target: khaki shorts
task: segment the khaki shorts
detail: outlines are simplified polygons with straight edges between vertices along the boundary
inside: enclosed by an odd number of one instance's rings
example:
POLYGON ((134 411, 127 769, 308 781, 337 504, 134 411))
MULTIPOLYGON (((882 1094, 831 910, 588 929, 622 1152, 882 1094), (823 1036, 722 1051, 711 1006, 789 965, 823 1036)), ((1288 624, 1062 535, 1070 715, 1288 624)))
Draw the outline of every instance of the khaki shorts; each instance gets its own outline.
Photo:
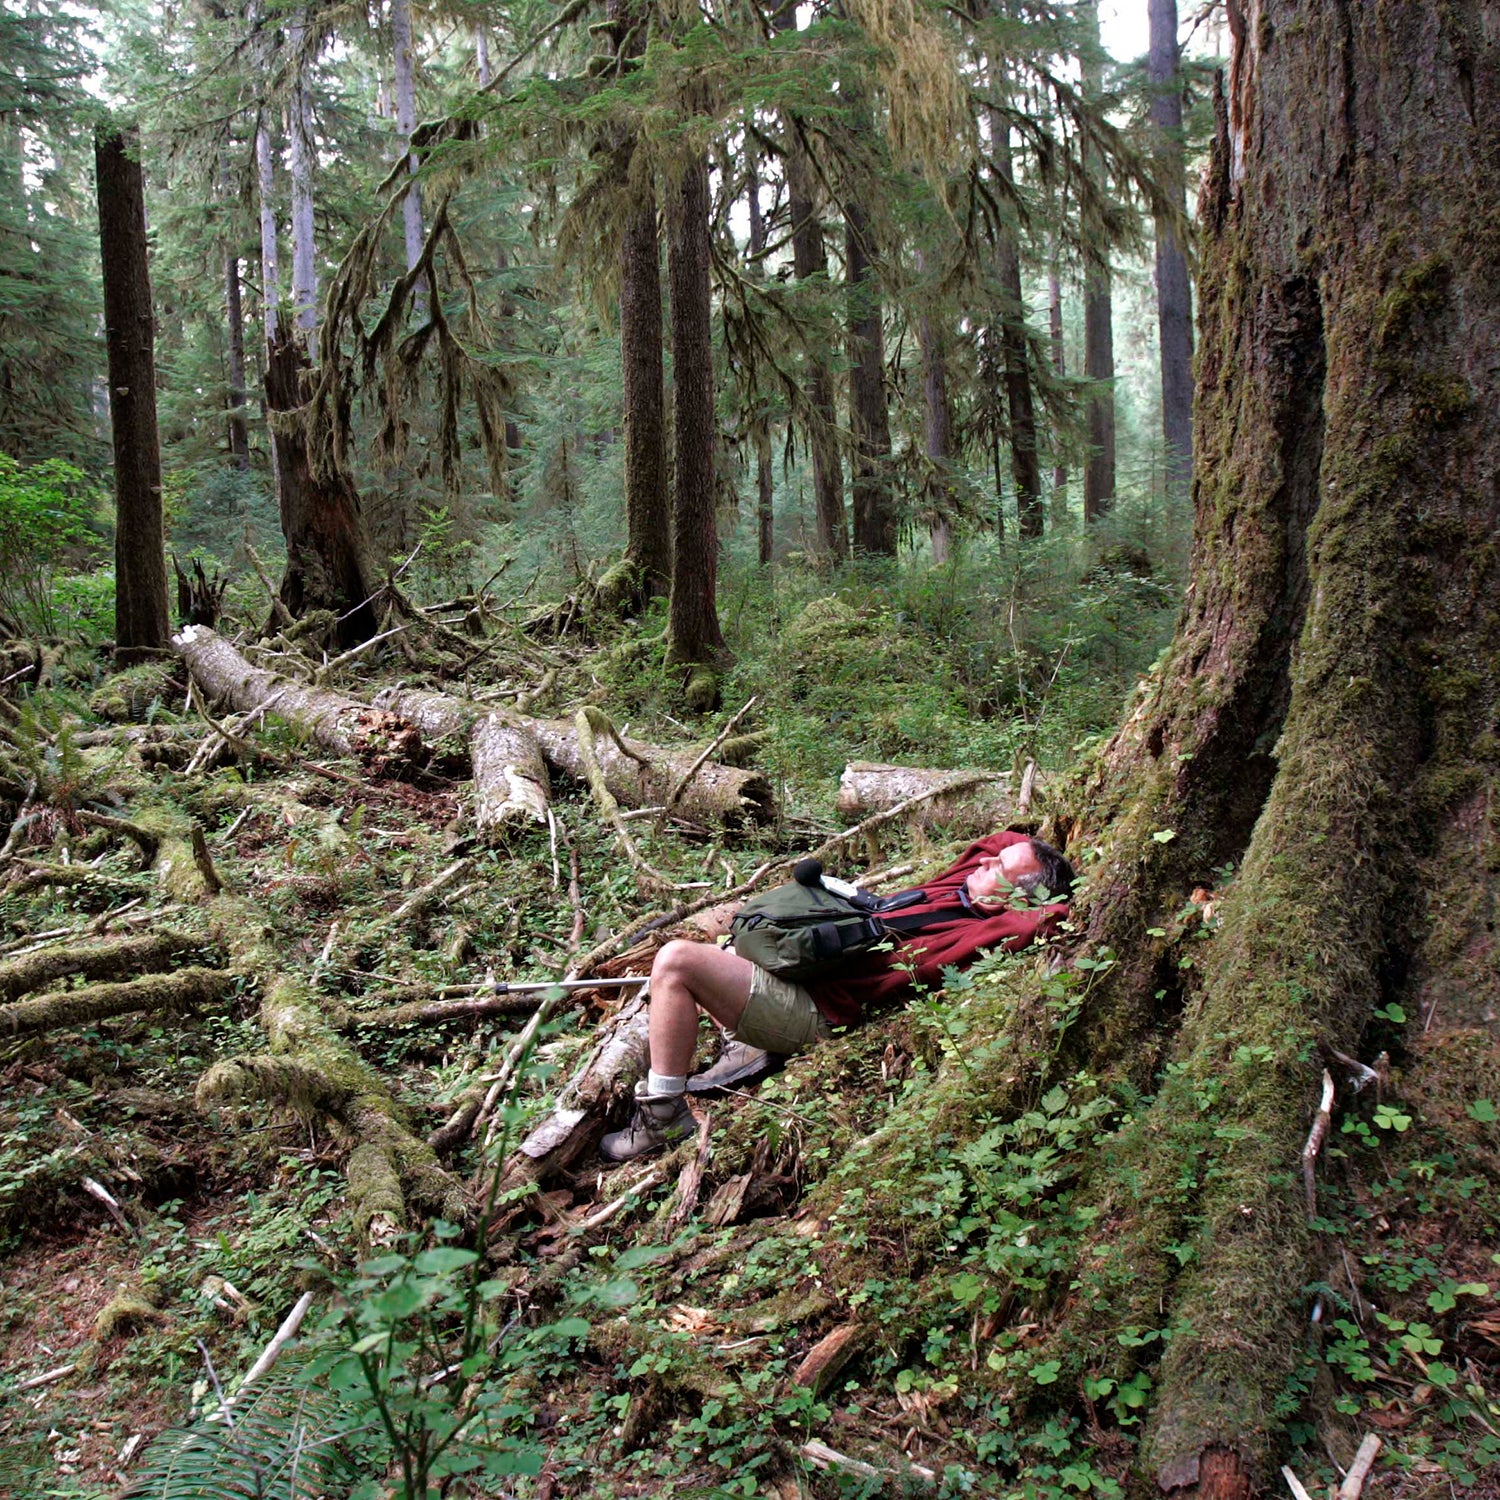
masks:
POLYGON ((740 1021, 732 1034, 734 1039, 769 1052, 787 1055, 805 1051, 831 1034, 830 1027, 817 1008, 809 992, 797 984, 776 977, 758 966, 753 966, 749 997, 740 1021))

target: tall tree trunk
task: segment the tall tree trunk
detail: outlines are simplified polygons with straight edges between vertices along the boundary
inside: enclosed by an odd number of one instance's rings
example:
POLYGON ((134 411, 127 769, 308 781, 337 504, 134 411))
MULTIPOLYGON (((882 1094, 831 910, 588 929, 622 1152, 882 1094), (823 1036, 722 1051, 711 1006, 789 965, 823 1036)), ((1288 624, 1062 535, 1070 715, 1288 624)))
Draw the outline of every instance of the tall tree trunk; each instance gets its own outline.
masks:
MULTIPOLYGON (((873 249, 869 219, 861 205, 851 199, 844 204, 849 338, 849 407, 854 446, 852 460, 853 543, 855 551, 887 557, 896 555, 899 533, 891 471, 891 444, 884 370, 883 311, 879 284, 872 266, 873 249)), ((872 129, 863 113, 863 128, 872 129)))
MULTIPOLYGON (((1061 381, 1066 376, 1066 367, 1061 282, 1055 255, 1048 277, 1049 299, 1049 337, 1054 375, 1061 381)), ((1051 518, 1054 529, 1066 525, 1068 517, 1067 483, 1068 477, 1067 468, 1061 457, 1062 447, 1060 435, 1053 430, 1054 464, 1052 472, 1051 518)))
POLYGON ((227 373, 227 433, 229 452, 234 466, 242 470, 249 468, 249 447, 248 426, 245 412, 246 394, 246 373, 244 339, 244 323, 241 292, 240 260, 235 250, 231 247, 224 256, 226 311, 227 373))
MULTIPOLYGON (((774 533, 772 449, 769 418, 764 408, 759 407, 750 424, 756 463, 758 563, 763 567, 770 566, 774 556, 774 533)), ((746 165, 750 263, 749 274, 761 281, 765 276, 764 258, 767 242, 766 226, 760 200, 760 185, 755 154, 752 146, 747 151, 746 165)))
POLYGON ((668 199, 668 245, 675 440, 673 487, 673 539, 667 661, 712 666, 726 654, 716 609, 717 537, 715 519, 714 432, 711 330, 709 192, 707 164, 701 156, 682 164, 668 199))
MULTIPOLYGON (((816 349, 807 351, 806 429, 813 470, 817 552, 824 558, 838 563, 848 556, 848 536, 844 510, 842 469, 837 435, 833 375, 827 359, 816 349)), ((794 116, 785 116, 787 147, 784 164, 793 251, 793 269, 799 284, 826 277, 826 253, 813 173, 794 116)), ((773 34, 797 29, 794 0, 775 1, 770 21, 773 34)))
MULTIPOLYGON (((1500 986, 1492 926, 1500 889, 1493 726, 1500 711, 1500 491, 1500 240, 1493 123, 1500 111, 1500 41, 1493 10, 1259 0, 1247 13, 1231 5, 1234 54, 1203 199, 1192 573, 1177 637, 1126 721, 1095 763, 1072 837, 1097 852, 1086 905, 1074 914, 1089 952, 1114 951, 1109 976, 1086 1001, 1056 1056, 1056 1076, 1129 1077, 1157 1094, 1091 1192, 1103 1231, 1085 1246, 1053 1353, 1088 1329, 1176 1329, 1154 1366, 1136 1489, 1219 1500, 1273 1487, 1289 1392, 1318 1390, 1316 1419, 1332 1405, 1308 1330, 1316 1289, 1333 1275, 1360 1276, 1310 1216, 1297 1164, 1319 1098, 1323 1048, 1366 1059, 1383 1043, 1367 1033, 1392 1002, 1407 1012, 1405 1079, 1460 1117, 1476 1077, 1493 1077, 1500 986), (1163 931, 1187 892, 1229 861, 1236 872, 1187 971, 1163 931)), ((1126 1379, 1145 1350, 1119 1359, 1106 1335, 1093 1346, 1111 1378, 1126 1379)), ((1355 1153, 1334 1170, 1360 1172, 1355 1153)))
POLYGON ((274 152, 269 132, 262 117, 257 126, 255 138, 257 173, 262 285, 263 330, 264 342, 268 347, 276 339, 280 293, 279 253, 275 205, 275 175, 274 152))
MULTIPOLYGON (((843 478, 837 437, 833 374, 825 357, 811 350, 807 356, 807 429, 812 461, 818 554, 837 563, 848 556, 848 538, 844 511, 843 478)), ((826 278, 826 256, 822 226, 817 210, 813 174, 793 125, 789 124, 790 145, 785 165, 792 230, 794 271, 800 284, 826 278)))
MULTIPOLYGON (((669 592, 672 574, 672 531, 668 495, 662 323, 663 315, 657 204, 651 156, 633 142, 619 142, 626 163, 628 202, 619 251, 624 483, 627 537, 625 557, 600 580, 600 605, 611 610, 634 610, 669 592)), ((645 52, 648 10, 637 0, 610 0, 607 11, 614 28, 618 65, 623 73, 645 52)))
MULTIPOLYGON (((1000 235, 996 248, 997 273, 1002 295, 1004 377, 1011 434, 1012 474, 1017 490, 1018 534, 1023 541, 1039 539, 1044 533, 1044 512, 1032 384, 1018 241, 1008 226, 1000 235)), ((995 161, 1002 176, 1013 188, 1012 161, 1008 124, 997 115, 993 117, 995 161)))
MULTIPOLYGON (((1084 520, 1092 524, 1112 507, 1116 486, 1116 445, 1113 383, 1114 371, 1110 250, 1099 225, 1085 225, 1084 304, 1084 377, 1099 384, 1087 404, 1087 426, 1090 449, 1084 472, 1084 520)), ((1097 0, 1088 0, 1080 11, 1087 32, 1080 64, 1085 94, 1097 99, 1102 89, 1102 54, 1097 0)), ((1103 168, 1097 150, 1085 147, 1084 168, 1091 177, 1102 178, 1103 168)), ((1104 192, 1103 181, 1096 181, 1095 191, 1104 192)))
MULTIPOLYGON (((416 115, 412 25, 409 0, 391 0, 391 20, 396 117, 408 173, 415 179, 417 161, 410 151, 410 143, 416 127, 416 115)), ((403 222, 406 268, 410 272, 420 261, 424 240, 421 187, 413 180, 403 199, 403 222)), ((414 307, 419 317, 424 313, 427 290, 425 285, 414 290, 414 307)))
MULTIPOLYGON (((1155 220, 1155 260, 1163 424, 1168 496, 1186 501, 1192 473, 1192 300, 1188 267, 1178 223, 1169 215, 1158 214, 1155 220)), ((1182 132, 1182 81, 1180 76, 1176 0, 1149 0, 1151 109, 1158 177, 1173 206, 1185 223, 1186 203, 1182 132)))
POLYGON ((315 158, 311 100, 308 76, 312 59, 307 56, 308 36, 307 11, 297 11, 288 26, 288 44, 293 57, 294 80, 289 106, 291 229, 292 233, 292 299, 296 324, 308 336, 317 328, 317 281, 313 183, 315 158))
POLYGON ((928 461, 927 496, 930 519, 929 526, 934 562, 941 566, 950 559, 956 502, 952 470, 952 425, 947 376, 947 336, 930 312, 923 312, 918 318, 918 338, 921 361, 924 408, 924 450, 928 461))
POLYGON ((672 537, 668 506, 660 260, 656 198, 650 170, 641 157, 634 204, 628 213, 620 250, 620 330, 623 392, 624 468, 627 529, 626 560, 633 574, 632 600, 637 608, 646 600, 669 592, 672 564, 672 537))
POLYGON ((475 26, 474 34, 477 78, 480 88, 488 88, 491 81, 491 67, 487 29, 483 25, 475 26))
POLYGON ((114 458, 116 506, 116 578, 115 623, 117 659, 123 663, 142 653, 166 648, 169 635, 168 602, 154 360, 154 323, 149 275, 143 175, 136 135, 101 129, 95 146, 109 392, 114 458))
POLYGON ((329 609, 338 617, 337 634, 341 645, 354 645, 378 633, 374 597, 380 584, 370 551, 359 496, 345 473, 316 465, 308 445, 303 374, 308 365, 297 333, 284 329, 269 348, 265 381, 267 406, 275 436, 280 518, 287 549, 287 565, 280 589, 281 600, 295 617, 313 609, 329 609))

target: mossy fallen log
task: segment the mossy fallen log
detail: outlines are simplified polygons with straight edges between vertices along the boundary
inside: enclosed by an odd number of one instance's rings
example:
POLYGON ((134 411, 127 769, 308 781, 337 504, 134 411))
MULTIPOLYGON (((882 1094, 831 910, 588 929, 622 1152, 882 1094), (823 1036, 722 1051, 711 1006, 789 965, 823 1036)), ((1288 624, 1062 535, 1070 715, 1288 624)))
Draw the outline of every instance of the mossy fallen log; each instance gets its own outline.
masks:
POLYGON ((79 990, 54 992, 0 1006, 0 1036, 35 1035, 64 1027, 82 1025, 134 1012, 161 1012, 184 1013, 203 1009, 223 998, 233 978, 227 971, 193 967, 170 973, 150 975, 126 982, 92 985, 79 990))
POLYGON ((166 930, 153 933, 109 939, 85 946, 45 949, 0 963, 0 1001, 10 1002, 64 976, 77 975, 89 981, 111 980, 123 975, 153 973, 169 968, 174 960, 197 946, 194 940, 183 934, 166 930))
POLYGON ((356 1230, 373 1247, 390 1245, 409 1224, 408 1205, 459 1224, 469 1217, 462 1185, 440 1165, 431 1147, 412 1133, 408 1118, 376 1073, 349 1048, 324 1016, 305 983, 287 977, 268 985, 260 1014, 270 1053, 218 1062, 201 1077, 196 1094, 200 1107, 256 1096, 334 1118, 355 1141, 345 1169, 356 1230))
POLYGON ((188 625, 172 640, 173 647, 184 660, 195 682, 209 699, 227 704, 240 712, 268 711, 297 726, 325 750, 393 769, 421 762, 425 757, 420 734, 404 720, 345 695, 323 688, 316 688, 279 673, 254 666, 228 642, 207 627, 188 625))

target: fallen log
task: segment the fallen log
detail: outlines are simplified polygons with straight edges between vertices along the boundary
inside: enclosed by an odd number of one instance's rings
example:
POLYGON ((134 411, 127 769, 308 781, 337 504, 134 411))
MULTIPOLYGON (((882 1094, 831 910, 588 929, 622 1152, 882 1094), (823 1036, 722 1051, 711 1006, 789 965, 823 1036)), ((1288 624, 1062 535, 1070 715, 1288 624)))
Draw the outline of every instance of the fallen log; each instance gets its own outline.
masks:
POLYGON ((197 1099, 200 1107, 256 1096, 334 1117, 356 1142, 344 1167, 356 1229, 371 1248, 387 1248, 396 1242, 408 1221, 408 1200, 420 1210, 462 1224, 469 1215, 462 1187, 439 1163, 431 1148, 412 1133, 407 1117, 378 1076, 337 1036, 304 983, 286 977, 267 987, 260 1014, 270 1053, 224 1060, 211 1067, 198 1082, 197 1099))
POLYGON ((13 1000, 59 978, 76 974, 90 981, 113 979, 121 975, 159 972, 170 967, 173 960, 196 945, 192 938, 168 930, 145 935, 122 937, 80 947, 43 949, 0 964, 0 1002, 13 1000))
POLYGON ((317 744, 339 755, 360 759, 388 770, 421 762, 425 758, 420 734, 403 719, 335 691, 311 686, 276 672, 254 666, 228 642, 207 627, 189 625, 172 639, 172 645, 187 665, 194 681, 206 696, 244 713, 272 712, 305 731, 317 744))
POLYGON ((435 1024, 456 1020, 477 1020, 491 1017, 531 1014, 541 1002, 538 994, 499 994, 449 999, 432 999, 363 1010, 350 1008, 341 1009, 331 1017, 331 1023, 341 1032, 364 1026, 383 1028, 417 1024, 435 1024))
POLYGON ((121 983, 93 985, 79 990, 59 991, 0 1006, 0 1035, 31 1035, 142 1011, 190 1012, 222 999, 233 978, 227 971, 193 967, 166 974, 156 974, 121 983))
POLYGON ((979 834, 1003 825, 1010 816, 1014 805, 1008 777, 1001 774, 947 769, 919 768, 868 762, 847 763, 840 779, 837 809, 844 816, 857 820, 890 810, 916 797, 926 797, 908 815, 910 825, 926 827, 939 823, 957 832, 979 834))
POLYGON ((612 1105, 632 1092, 636 1080, 645 1074, 648 1058, 648 989, 644 986, 621 1006, 613 1019, 600 1027, 596 1047, 559 1094, 552 1110, 539 1122, 501 1168, 500 1193, 537 1182, 573 1163, 596 1143, 612 1105))
MULTIPOLYGON (((605 787, 623 808, 663 807, 686 777, 693 775, 679 794, 674 810, 688 821, 736 829, 747 825, 764 826, 775 819, 774 796, 768 779, 761 773, 707 761, 694 771, 697 753, 691 750, 677 751, 623 737, 618 741, 598 735, 594 744, 605 787)), ((577 781, 587 780, 586 758, 573 720, 539 719, 528 721, 549 764, 577 781)))
POLYGON ((465 754, 472 773, 476 831, 489 837, 519 823, 545 824, 550 800, 550 783, 542 753, 528 722, 497 710, 487 710, 465 700, 441 694, 405 689, 386 689, 376 695, 375 706, 413 724, 435 748, 465 754))

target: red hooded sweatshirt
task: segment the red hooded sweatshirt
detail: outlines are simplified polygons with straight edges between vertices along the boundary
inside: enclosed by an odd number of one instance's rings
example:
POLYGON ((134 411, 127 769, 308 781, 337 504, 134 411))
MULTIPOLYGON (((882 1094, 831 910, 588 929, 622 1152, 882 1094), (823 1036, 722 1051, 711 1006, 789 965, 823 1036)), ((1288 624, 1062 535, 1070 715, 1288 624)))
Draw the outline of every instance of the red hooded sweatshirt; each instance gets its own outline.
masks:
MULTIPOLYGON (((814 981, 805 986, 824 1018, 835 1027, 858 1024, 867 1008, 904 1002, 910 995, 913 965, 917 982, 930 989, 941 988, 943 968, 973 962, 982 951, 1003 948, 1013 952, 1052 932, 1069 908, 1063 901, 1043 908, 998 910, 992 915, 968 915, 941 922, 898 942, 893 951, 863 954, 852 959, 849 969, 838 977, 814 981)), ((947 871, 922 885, 927 899, 902 909, 901 916, 958 905, 958 892, 983 858, 993 856, 1008 846, 1027 841, 1027 835, 1002 831, 973 843, 947 871)))

